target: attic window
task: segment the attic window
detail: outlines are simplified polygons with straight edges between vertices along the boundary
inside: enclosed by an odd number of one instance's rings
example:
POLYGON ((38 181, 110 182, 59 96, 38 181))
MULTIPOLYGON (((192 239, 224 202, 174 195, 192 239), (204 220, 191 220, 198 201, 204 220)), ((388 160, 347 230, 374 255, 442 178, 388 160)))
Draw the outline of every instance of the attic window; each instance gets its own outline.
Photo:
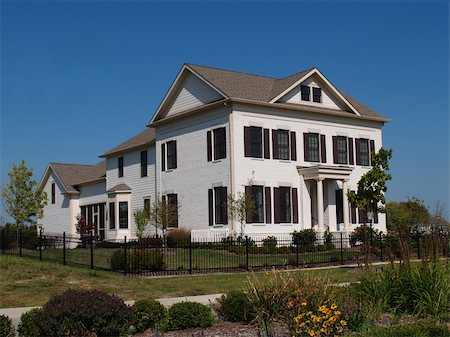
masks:
POLYGON ((310 101, 310 88, 309 86, 301 85, 301 99, 304 101, 310 101))
POLYGON ((313 102, 320 103, 321 103, 321 88, 318 88, 314 87, 313 90, 313 102))

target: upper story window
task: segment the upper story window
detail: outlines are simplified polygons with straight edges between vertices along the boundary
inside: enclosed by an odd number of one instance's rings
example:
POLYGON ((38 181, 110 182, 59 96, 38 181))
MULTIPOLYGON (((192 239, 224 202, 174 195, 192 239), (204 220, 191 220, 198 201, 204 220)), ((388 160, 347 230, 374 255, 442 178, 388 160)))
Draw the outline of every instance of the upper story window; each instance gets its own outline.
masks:
POLYGON ((369 140, 367 139, 360 139, 359 142, 359 159, 360 165, 367 166, 369 166, 370 162, 369 142, 369 140))
POLYGON ((145 151, 141 151, 140 155, 141 169, 141 177, 146 177, 148 174, 148 154, 146 150, 145 151))
POLYGON ((289 130, 273 130, 272 137, 273 135, 273 155, 274 159, 289 160, 290 158, 289 130))
POLYGON ((244 143, 245 157, 262 158, 263 150, 262 152, 263 147, 262 138, 262 127, 255 127, 244 127, 244 143))
POLYGON ((128 202, 119 202, 119 228, 122 229, 127 229, 128 227, 128 202))
POLYGON ((247 196, 251 196, 253 200, 255 203, 255 208, 254 212, 252 216, 248 216, 246 222, 249 223, 263 223, 264 221, 264 203, 263 190, 264 190, 263 186, 259 186, 253 185, 251 186, 247 186, 245 187, 245 191, 247 196))
POLYGON ((119 157, 118 160, 118 177, 123 177, 124 173, 124 159, 123 157, 119 157))
POLYGON ((226 158, 226 127, 221 127, 207 132, 207 157, 208 161, 217 160, 226 158))
POLYGON ((161 146, 161 162, 162 168, 161 166, 162 171, 173 169, 177 169, 177 145, 175 140, 173 140, 166 143, 162 143, 161 146))
POLYGON ((310 101, 310 92, 311 90, 309 86, 301 85, 301 100, 304 101, 310 101))
POLYGON ((56 194, 56 186, 54 182, 52 182, 51 185, 51 203, 54 204, 55 204, 56 194))
POLYGON ((321 88, 313 87, 313 102, 320 103, 321 103, 322 97, 322 93, 321 88))
POLYGON ((314 162, 320 162, 320 157, 319 138, 319 134, 317 133, 306 133, 305 136, 306 141, 305 142, 305 161, 314 162))
POLYGON ((333 151, 334 163, 337 164, 342 164, 347 165, 348 163, 348 158, 347 137, 343 136, 333 136, 333 151))

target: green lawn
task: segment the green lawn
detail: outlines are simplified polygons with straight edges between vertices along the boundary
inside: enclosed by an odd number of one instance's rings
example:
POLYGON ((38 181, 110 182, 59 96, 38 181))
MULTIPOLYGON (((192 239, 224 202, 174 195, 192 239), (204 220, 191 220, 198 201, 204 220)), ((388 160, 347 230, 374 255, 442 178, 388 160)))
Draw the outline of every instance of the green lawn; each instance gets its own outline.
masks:
MULTIPOLYGON (((33 259, 6 255, 0 255, 0 307, 42 306, 52 295, 58 294, 70 288, 77 289, 97 289, 116 294, 125 300, 136 300, 146 298, 159 298, 219 293, 241 289, 250 274, 248 273, 193 275, 162 277, 145 277, 125 276, 117 273, 93 270, 33 259)), ((317 270, 307 270, 291 271, 291 273, 307 273, 313 275, 327 276, 335 282, 354 282, 362 271, 355 268, 339 268, 341 269, 317 270)), ((254 273, 261 276, 265 273, 254 273)))

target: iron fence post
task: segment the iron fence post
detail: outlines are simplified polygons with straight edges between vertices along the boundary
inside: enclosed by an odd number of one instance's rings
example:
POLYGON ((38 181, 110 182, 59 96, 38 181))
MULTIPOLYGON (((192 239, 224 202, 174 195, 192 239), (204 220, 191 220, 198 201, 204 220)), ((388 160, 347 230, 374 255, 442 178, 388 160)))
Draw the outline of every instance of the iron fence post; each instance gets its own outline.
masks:
POLYGON ((90 268, 93 269, 94 267, 94 256, 93 243, 94 245, 93 238, 93 233, 91 230, 90 235, 90 268))
POLYGON ((189 274, 192 274, 192 242, 190 237, 189 242, 189 274))
POLYGON ((128 269, 127 252, 127 236, 125 236, 124 239, 124 259, 125 263, 124 270, 124 274, 127 275, 128 269))
POLYGON ((40 229, 39 236, 39 258, 42 262, 42 229, 40 229))
POLYGON ((63 235, 63 265, 66 265, 66 233, 64 230, 63 235))
POLYGON ((249 269, 249 237, 247 236, 245 236, 246 242, 246 268, 248 272, 249 269))
POLYGON ((22 257, 22 243, 23 245, 22 240, 23 240, 22 235, 22 228, 20 228, 19 233, 19 256, 22 257))
POLYGON ((344 263, 344 259, 343 244, 343 234, 341 231, 340 236, 340 248, 341 262, 342 266, 344 263))

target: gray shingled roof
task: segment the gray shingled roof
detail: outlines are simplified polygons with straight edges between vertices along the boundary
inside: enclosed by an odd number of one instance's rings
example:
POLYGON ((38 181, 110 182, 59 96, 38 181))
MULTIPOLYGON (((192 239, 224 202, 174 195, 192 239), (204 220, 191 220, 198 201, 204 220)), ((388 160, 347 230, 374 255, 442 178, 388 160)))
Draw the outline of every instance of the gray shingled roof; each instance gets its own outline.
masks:
POLYGON ((131 191, 131 188, 127 185, 125 183, 121 183, 111 188, 106 191, 107 193, 111 193, 119 191, 131 191))
POLYGON ((79 193, 76 187, 78 185, 98 180, 103 178, 106 174, 106 161, 104 160, 95 165, 82 165, 78 164, 56 163, 50 163, 49 165, 58 177, 63 185, 67 193, 79 193))
MULTIPOLYGON (((201 77, 210 83, 218 89, 230 99, 241 99, 267 103, 299 80, 314 68, 309 69, 280 79, 258 75, 250 74, 204 66, 191 64, 186 64, 187 67, 191 69, 201 77)), ((338 90, 356 109, 363 116, 369 117, 384 118, 382 116, 357 100, 339 90, 338 90)), ((328 109, 324 108, 325 113, 328 109)))
POLYGON ((103 154, 99 157, 108 157, 117 154, 149 144, 153 142, 155 138, 156 133, 154 128, 147 128, 135 136, 122 143, 103 154))

